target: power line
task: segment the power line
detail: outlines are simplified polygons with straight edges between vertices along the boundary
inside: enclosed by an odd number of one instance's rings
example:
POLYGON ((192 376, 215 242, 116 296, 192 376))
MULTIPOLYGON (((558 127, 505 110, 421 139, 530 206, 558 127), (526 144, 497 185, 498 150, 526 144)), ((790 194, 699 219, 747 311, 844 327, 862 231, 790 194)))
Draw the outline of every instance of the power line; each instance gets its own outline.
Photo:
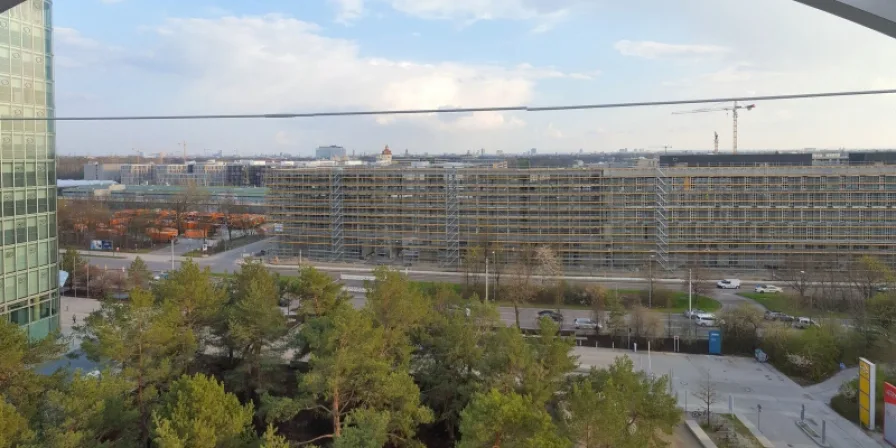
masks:
POLYGON ((243 114, 172 115, 122 116, 47 117, 2 117, 0 121, 137 121, 160 120, 203 120, 240 119, 281 119, 384 115, 408 115, 442 113, 503 112, 539 112, 623 108, 714 103, 728 103, 736 101, 771 101, 834 97, 879 95, 896 93, 896 89, 876 90, 777 95, 680 100, 574 105, 546 106, 541 107, 533 106, 487 107, 425 109, 354 111, 332 112, 243 114))

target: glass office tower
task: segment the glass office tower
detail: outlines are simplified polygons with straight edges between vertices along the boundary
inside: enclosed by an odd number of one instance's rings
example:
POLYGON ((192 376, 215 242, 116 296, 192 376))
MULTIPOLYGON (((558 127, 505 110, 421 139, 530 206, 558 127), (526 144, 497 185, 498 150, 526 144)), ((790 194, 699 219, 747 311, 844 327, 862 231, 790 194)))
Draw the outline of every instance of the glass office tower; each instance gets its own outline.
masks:
POLYGON ((5 117, 51 117, 54 113, 51 0, 27 0, 0 16, 0 217, 0 237, 0 317, 25 327, 32 339, 42 338, 59 327, 59 290, 56 207, 55 123, 48 121, 10 121, 1 119, 5 117))

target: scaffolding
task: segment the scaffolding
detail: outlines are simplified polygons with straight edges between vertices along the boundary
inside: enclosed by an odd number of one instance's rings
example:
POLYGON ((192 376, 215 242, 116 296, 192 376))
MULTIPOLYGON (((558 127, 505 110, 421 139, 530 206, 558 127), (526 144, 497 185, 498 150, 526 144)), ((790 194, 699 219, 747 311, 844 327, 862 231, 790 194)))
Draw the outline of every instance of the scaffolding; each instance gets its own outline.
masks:
POLYGON ((669 186, 664 172, 659 165, 656 168, 656 175, 655 179, 656 185, 655 189, 656 197, 656 203, 654 212, 656 223, 656 260, 662 269, 670 269, 670 263, 668 251, 668 226, 667 217, 669 212, 668 210, 666 197, 669 186))
POLYGON ((456 169, 446 170, 445 177, 446 184, 445 191, 445 253, 444 266, 449 267, 457 267, 460 261, 459 252, 459 232, 458 177, 456 169))
POLYGON ((411 167, 282 168, 270 170, 268 200, 272 222, 284 225, 278 253, 284 256, 304 256, 325 261, 424 264, 458 270, 467 253, 475 248, 486 254, 500 250, 493 262, 513 263, 524 250, 548 245, 557 252, 566 272, 592 273, 608 269, 641 269, 652 255, 660 269, 678 269, 697 263, 708 267, 731 269, 773 269, 784 265, 788 256, 837 256, 845 260, 870 253, 896 265, 896 165, 873 166, 705 167, 582 168, 542 169, 411 167))
POLYGON ((344 197, 343 193, 342 174, 341 169, 334 169, 332 175, 332 179, 330 196, 331 242, 331 261, 336 262, 342 262, 344 259, 344 224, 343 201, 344 197))

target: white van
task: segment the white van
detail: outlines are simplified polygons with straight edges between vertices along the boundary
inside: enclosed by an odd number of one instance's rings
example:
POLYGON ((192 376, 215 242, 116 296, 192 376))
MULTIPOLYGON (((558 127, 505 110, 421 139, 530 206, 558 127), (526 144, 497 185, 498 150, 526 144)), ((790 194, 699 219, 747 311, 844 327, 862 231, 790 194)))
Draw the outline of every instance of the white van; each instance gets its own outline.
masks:
POLYGON ((696 314, 693 318, 696 326, 707 327, 714 327, 718 326, 716 318, 713 314, 707 314, 696 314))
POLYGON ((742 282, 738 279, 724 279, 717 282, 717 288, 724 289, 739 289, 742 282))

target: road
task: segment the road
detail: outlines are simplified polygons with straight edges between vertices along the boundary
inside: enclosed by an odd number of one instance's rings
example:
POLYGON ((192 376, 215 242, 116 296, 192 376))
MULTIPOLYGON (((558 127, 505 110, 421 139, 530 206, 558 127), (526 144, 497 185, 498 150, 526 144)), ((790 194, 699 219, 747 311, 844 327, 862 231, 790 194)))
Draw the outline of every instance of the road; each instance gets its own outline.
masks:
MULTIPOLYGON (((139 255, 150 269, 156 271, 168 270, 172 268, 172 257, 175 268, 187 258, 158 251, 146 254, 119 254, 113 259, 108 253, 98 254, 82 251, 82 255, 94 265, 111 269, 120 269, 127 266, 139 255)), ((267 239, 229 251, 193 260, 202 267, 207 267, 216 273, 229 273, 238 270, 245 254, 254 254, 262 250, 270 249, 274 239, 267 239)), ((578 277, 570 277, 569 281, 580 283, 597 283, 610 290, 617 289, 647 289, 650 283, 643 279, 629 278, 578 277)), ((369 276, 372 269, 369 265, 357 264, 342 264, 318 263, 315 267, 331 274, 334 278, 339 279, 344 276, 369 276)), ((459 272, 418 271, 406 269, 407 276, 412 280, 457 283, 462 281, 464 274, 459 272)), ((756 302, 737 295, 740 290, 730 290, 712 289, 709 294, 727 308, 746 303, 759 306, 756 302)), ((680 289, 683 285, 680 280, 664 279, 655 281, 655 287, 664 287, 672 289, 680 289)), ((269 270, 283 274, 295 274, 298 268, 294 266, 281 266, 266 264, 269 270)), ((188 242, 175 244, 175 254, 188 252, 192 248, 188 242)), ((575 317, 584 317, 571 312, 569 322, 575 317)), ((350 286, 364 286, 361 284, 353 285, 346 283, 350 286)))

